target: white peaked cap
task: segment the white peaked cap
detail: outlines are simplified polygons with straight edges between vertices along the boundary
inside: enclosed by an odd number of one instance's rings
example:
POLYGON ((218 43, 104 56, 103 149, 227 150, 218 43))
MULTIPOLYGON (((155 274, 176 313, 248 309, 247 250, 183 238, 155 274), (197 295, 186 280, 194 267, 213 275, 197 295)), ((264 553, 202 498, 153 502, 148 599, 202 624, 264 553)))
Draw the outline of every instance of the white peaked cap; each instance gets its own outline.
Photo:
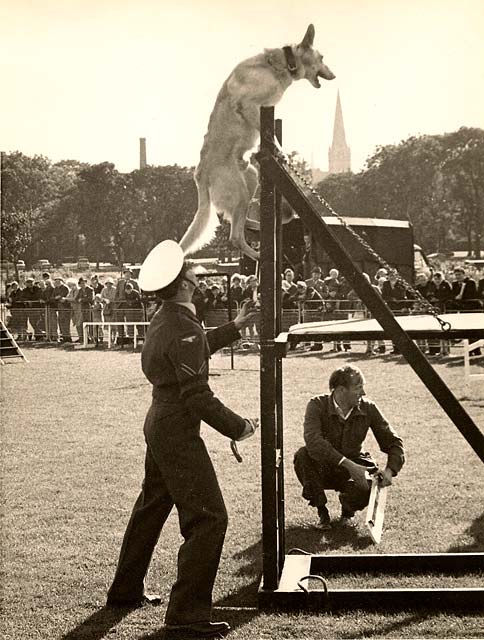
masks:
POLYGON ((141 267, 138 280, 139 285, 142 290, 149 292, 161 289, 171 284, 179 274, 182 268, 184 261, 184 253, 178 243, 172 240, 164 240, 154 247, 145 259, 141 267))

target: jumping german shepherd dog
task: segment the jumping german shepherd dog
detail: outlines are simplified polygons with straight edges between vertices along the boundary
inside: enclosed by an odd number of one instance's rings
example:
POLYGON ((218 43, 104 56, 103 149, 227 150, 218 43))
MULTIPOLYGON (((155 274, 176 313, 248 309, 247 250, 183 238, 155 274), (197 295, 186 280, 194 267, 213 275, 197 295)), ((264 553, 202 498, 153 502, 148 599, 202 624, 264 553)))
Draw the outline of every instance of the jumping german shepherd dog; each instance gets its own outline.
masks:
POLYGON ((221 213, 231 224, 230 241, 248 256, 257 259, 259 254, 245 241, 245 228, 249 204, 258 186, 258 171, 247 159, 258 140, 260 131, 260 106, 275 106, 293 81, 305 78, 316 88, 321 87, 318 76, 330 81, 336 77, 324 63, 322 55, 312 47, 316 29, 310 24, 300 44, 265 51, 238 64, 222 86, 210 118, 195 176, 198 193, 198 209, 193 220, 179 243, 186 254, 193 253, 213 238, 218 222, 217 213, 221 213))

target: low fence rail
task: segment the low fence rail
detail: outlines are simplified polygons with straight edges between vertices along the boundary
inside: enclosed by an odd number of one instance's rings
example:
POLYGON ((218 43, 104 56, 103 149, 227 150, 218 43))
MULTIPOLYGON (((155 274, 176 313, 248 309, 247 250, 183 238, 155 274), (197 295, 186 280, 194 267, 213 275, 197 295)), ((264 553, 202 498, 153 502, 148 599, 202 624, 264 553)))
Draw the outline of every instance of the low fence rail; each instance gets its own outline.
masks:
POLYGON ((98 345, 100 341, 104 341, 104 333, 106 330, 107 336, 107 344, 108 348, 112 348, 113 337, 112 332, 113 328, 122 328, 131 340, 131 330, 134 349, 136 348, 140 339, 144 339, 145 329, 151 323, 143 321, 125 321, 121 322, 101 321, 96 322, 83 322, 83 346, 87 347, 89 342, 92 341, 98 345))
MULTIPOLYGON (((47 305, 38 306, 10 307, 3 303, 0 307, 0 317, 10 331, 19 342, 30 340, 53 342, 71 342, 77 340, 83 343, 92 343, 106 342, 110 348, 114 344, 122 345, 127 341, 139 343, 144 337, 144 333, 155 310, 153 304, 143 304, 143 308, 118 308, 111 314, 104 314, 91 308, 78 309, 66 308, 54 308, 47 305)), ((372 316, 361 302, 357 300, 342 299, 327 301, 320 300, 299 302, 291 308, 283 308, 281 316, 281 331, 287 331, 293 324, 352 318, 368 318, 372 316)), ((239 305, 235 303, 230 314, 228 309, 216 309, 206 311, 202 321, 206 329, 217 327, 229 321, 229 314, 233 319, 239 310, 239 305)), ((418 301, 403 300, 395 302, 394 314, 424 313, 418 301)), ((484 300, 465 301, 470 308, 456 310, 453 303, 441 306, 440 312, 451 311, 455 312, 478 311, 484 312, 484 300)), ((259 321, 244 330, 242 337, 243 343, 257 343, 259 335, 259 321)))

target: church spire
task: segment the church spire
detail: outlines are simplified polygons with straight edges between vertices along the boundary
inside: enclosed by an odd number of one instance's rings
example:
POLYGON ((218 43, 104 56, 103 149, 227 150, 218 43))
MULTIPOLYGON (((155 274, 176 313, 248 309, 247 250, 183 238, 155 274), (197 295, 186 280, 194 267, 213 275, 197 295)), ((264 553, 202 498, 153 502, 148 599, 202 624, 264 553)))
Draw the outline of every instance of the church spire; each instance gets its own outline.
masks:
POLYGON ((341 173, 351 171, 351 152, 349 147, 346 142, 345 132, 340 97, 339 90, 338 90, 335 114, 332 144, 328 151, 329 173, 341 173))

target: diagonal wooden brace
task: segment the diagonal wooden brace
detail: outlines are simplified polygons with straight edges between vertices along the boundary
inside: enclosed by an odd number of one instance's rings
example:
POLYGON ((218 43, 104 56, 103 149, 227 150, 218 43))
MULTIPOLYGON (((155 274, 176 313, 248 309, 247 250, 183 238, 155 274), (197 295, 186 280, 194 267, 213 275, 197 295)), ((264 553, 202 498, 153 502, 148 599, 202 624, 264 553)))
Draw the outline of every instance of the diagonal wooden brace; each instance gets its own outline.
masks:
MULTIPOLYGON (((265 142, 257 156, 261 167, 261 179, 270 180, 298 214, 305 226, 316 236, 320 238, 326 251, 361 299, 432 394, 481 460, 484 462, 484 436, 472 419, 414 342, 400 326, 392 312, 381 297, 373 288, 351 257, 349 253, 322 218, 328 213, 321 203, 304 190, 296 181, 286 167, 274 154, 274 146, 267 142, 267 132, 261 128, 261 137, 265 142)), ((268 215, 263 206, 260 215, 268 215)))

